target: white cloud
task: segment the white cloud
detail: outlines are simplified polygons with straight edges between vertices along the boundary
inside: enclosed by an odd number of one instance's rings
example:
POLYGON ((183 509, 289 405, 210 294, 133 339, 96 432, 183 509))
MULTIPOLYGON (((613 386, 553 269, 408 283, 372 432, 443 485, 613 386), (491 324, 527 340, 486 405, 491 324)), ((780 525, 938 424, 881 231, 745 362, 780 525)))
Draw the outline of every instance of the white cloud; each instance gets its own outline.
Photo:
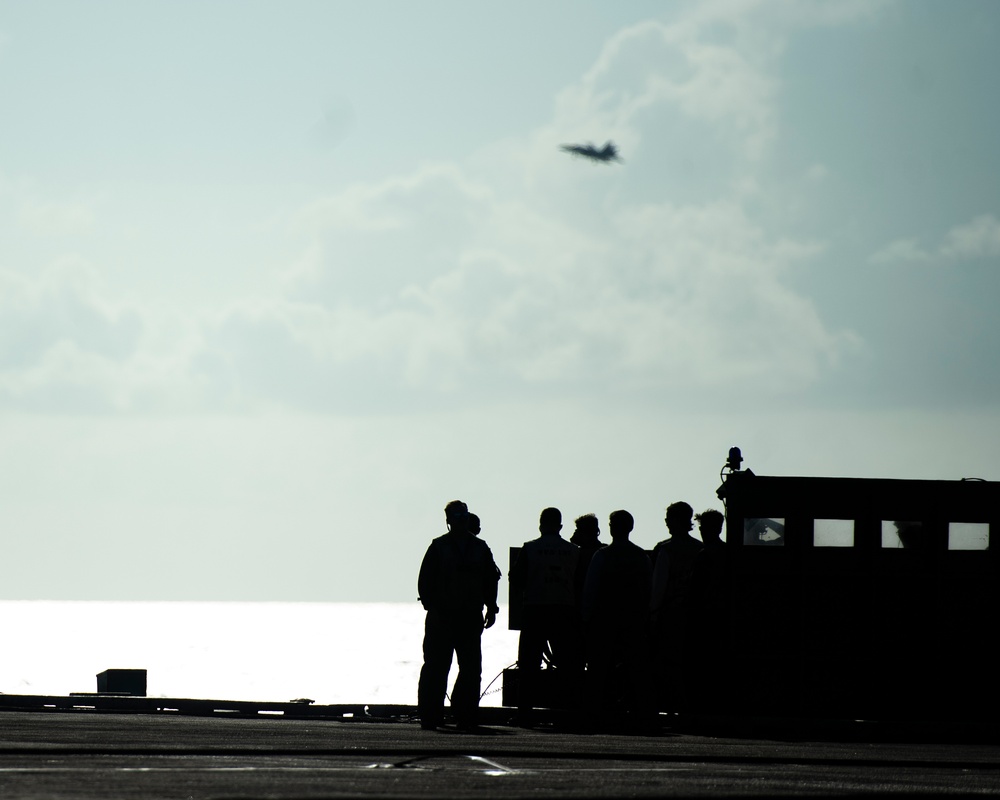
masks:
POLYGON ((979 258, 1000 256, 1000 221, 988 213, 977 217, 968 223, 956 226, 947 233, 945 241, 940 249, 941 255, 950 258, 979 258))
POLYGON ((945 235, 940 245, 931 249, 924 249, 915 239, 902 239, 894 241, 873 254, 869 259, 873 263, 948 261, 989 258, 1000 256, 1000 221, 991 214, 982 214, 968 222, 954 226, 945 235))
MULTIPOLYGON (((163 315, 100 301, 91 287, 69 295, 88 323, 57 322, 55 294, 35 288, 34 318, 45 332, 25 363, 0 375, 3 396, 26 403, 49 386, 91 385, 115 408, 404 407, 425 397, 476 399, 537 394, 585 397, 615 390, 662 397, 708 392, 739 379, 764 396, 808 386, 858 344, 850 332, 828 329, 809 300, 791 288, 786 274, 823 250, 823 243, 795 240, 758 223, 743 204, 778 127, 776 67, 790 27, 775 26, 771 6, 752 2, 706 3, 671 23, 638 24, 611 38, 587 73, 557 97, 552 119, 539 129, 488 149, 464 163, 428 164, 380 183, 358 184, 316 199, 289 216, 286 232, 299 239, 299 256, 287 258, 278 295, 234 297, 224 308, 163 315), (648 198, 627 188, 654 162, 643 159, 643 147, 659 148, 665 118, 688 126, 676 145, 711 137, 722 177, 713 197, 648 198), (561 157, 555 145, 577 135, 617 140, 626 151, 626 165, 605 167, 561 157), (124 344, 114 352, 95 331, 124 344)), ((795 12, 799 24, 836 24, 827 11, 795 12)))
POLYGON ((873 263, 916 262, 927 261, 933 256, 912 239, 900 239, 892 242, 870 256, 869 261, 873 263))
MULTIPOLYGON (((236 371, 263 391, 315 390, 320 382, 333 397, 344 392, 340 378, 363 364, 371 383, 383 390, 460 391, 473 400, 478 388, 557 391, 587 385, 624 385, 641 392, 712 387, 736 377, 759 380, 763 393, 802 387, 854 344, 850 334, 826 331, 811 303, 781 284, 784 272, 821 251, 821 244, 770 237, 732 200, 700 206, 621 205, 603 226, 585 227, 565 215, 537 208, 529 202, 470 200, 469 192, 442 190, 439 172, 428 172, 422 180, 408 181, 407 224, 383 229, 348 249, 353 260, 345 263, 342 231, 338 230, 316 247, 334 249, 337 258, 314 257, 295 301, 269 304, 254 311, 235 310, 220 328, 219 351, 241 354, 236 371), (408 264, 405 277, 381 284, 379 292, 356 292, 384 262, 408 264), (448 221, 449 235, 420 238, 443 219, 448 221)), ((377 219, 392 202, 396 187, 386 185, 386 203, 377 192, 368 192, 365 205, 377 219)))
POLYGON ((121 359, 134 350, 141 326, 135 314, 113 307, 88 288, 87 265, 76 259, 64 259, 35 279, 31 279, 11 273, 0 273, 0 367, 30 362, 53 346, 63 342, 75 342, 86 349, 100 353, 112 359, 121 359))
POLYGON ((203 347, 196 319, 175 315, 158 316, 148 308, 109 301, 107 291, 102 291, 90 265, 77 257, 65 257, 32 277, 0 271, 0 405, 27 410, 64 413, 163 410, 172 411, 220 407, 217 399, 201 385, 193 365, 203 347))
POLYGON ((714 126, 715 131, 750 158, 759 157, 773 136, 775 127, 773 102, 775 82, 759 52, 711 41, 702 26, 685 21, 674 25, 650 21, 622 30, 606 44, 594 65, 578 83, 565 89, 558 97, 552 129, 563 136, 578 135, 578 131, 606 131, 620 139, 626 149, 632 149, 641 138, 636 119, 656 105, 669 104, 684 117, 714 126))

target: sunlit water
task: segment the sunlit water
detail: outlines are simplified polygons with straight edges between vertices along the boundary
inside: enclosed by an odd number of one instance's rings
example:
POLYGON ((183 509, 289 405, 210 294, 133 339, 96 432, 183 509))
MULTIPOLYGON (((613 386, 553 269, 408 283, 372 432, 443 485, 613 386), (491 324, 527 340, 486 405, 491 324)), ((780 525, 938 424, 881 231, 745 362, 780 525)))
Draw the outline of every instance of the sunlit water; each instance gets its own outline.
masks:
MULTIPOLYGON (((424 615, 418 603, 289 603, 0 601, 4 637, 0 650, 0 693, 61 695, 96 691, 96 674, 111 668, 146 668, 149 696, 280 701, 306 697, 322 704, 349 703, 415 704, 424 615)), ((497 623, 483 635, 483 688, 516 659, 516 633, 508 631, 503 609, 497 623)), ((483 699, 483 705, 500 705, 499 677, 483 699)))

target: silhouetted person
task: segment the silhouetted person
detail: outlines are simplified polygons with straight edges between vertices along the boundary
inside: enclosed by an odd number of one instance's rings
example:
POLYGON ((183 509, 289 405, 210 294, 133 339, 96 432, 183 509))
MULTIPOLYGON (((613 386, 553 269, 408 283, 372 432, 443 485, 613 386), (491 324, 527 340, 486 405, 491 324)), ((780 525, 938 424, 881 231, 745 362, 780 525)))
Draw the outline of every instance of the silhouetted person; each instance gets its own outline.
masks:
POLYGON ((721 511, 713 509, 708 509, 694 516, 698 523, 699 533, 704 547, 708 550, 715 550, 724 547, 724 542, 720 539, 724 526, 725 518, 721 511))
POLYGON ((579 548, 579 556, 577 564, 577 573, 575 578, 576 600, 579 609, 582 602, 583 590, 591 560, 594 554, 606 545, 599 540, 599 522, 595 514, 589 512, 575 519, 575 529, 569 541, 579 548))
POLYGON ((653 553, 654 566, 650 604, 652 648, 661 710, 677 711, 684 700, 682 665, 686 657, 690 638, 689 601, 695 561, 703 549, 703 543, 690 536, 693 525, 693 509, 685 501, 670 504, 666 511, 665 522, 671 537, 655 545, 653 553))
POLYGON ((475 513, 469 512, 467 525, 469 533, 474 536, 478 536, 481 532, 481 520, 475 513))
POLYGON ((685 660, 693 683, 696 688, 693 704, 697 710, 705 712, 720 711, 724 708, 728 688, 725 682, 727 574, 728 552, 721 536, 725 520, 723 513, 713 509, 709 509, 695 516, 704 548, 695 559, 690 590, 688 625, 688 654, 685 660))
POLYGON ((630 512, 619 510, 610 514, 609 525, 612 543, 594 554, 588 572, 583 595, 583 615, 586 628, 588 676, 602 722, 607 723, 617 714, 628 713, 634 720, 649 704, 649 680, 647 640, 648 608, 652 574, 652 566, 648 556, 640 547, 629 541, 634 522, 630 512))
POLYGON ((922 522, 896 521, 894 523, 900 543, 904 549, 913 550, 923 550, 927 548, 927 536, 922 522))
POLYGON ((451 696, 451 704, 458 726, 472 729, 477 723, 482 669, 481 636, 484 629, 493 626, 498 612, 497 591, 500 574, 487 543, 468 532, 468 508, 462 501, 452 501, 444 508, 449 532, 434 539, 425 554, 419 571, 418 586, 420 601, 427 612, 423 645, 423 661, 418 688, 418 707, 422 727, 430 729, 441 726, 448 678, 453 656, 457 657, 459 671, 451 696))
POLYGON ((540 512, 539 537, 523 544, 511 570, 511 581, 522 587, 522 621, 518 647, 519 713, 521 723, 527 723, 529 710, 538 705, 538 680, 544 652, 550 652, 552 665, 563 673, 564 685, 576 688, 580 682, 583 668, 574 583, 579 552, 577 546, 560 537, 562 523, 559 509, 549 507, 540 512))

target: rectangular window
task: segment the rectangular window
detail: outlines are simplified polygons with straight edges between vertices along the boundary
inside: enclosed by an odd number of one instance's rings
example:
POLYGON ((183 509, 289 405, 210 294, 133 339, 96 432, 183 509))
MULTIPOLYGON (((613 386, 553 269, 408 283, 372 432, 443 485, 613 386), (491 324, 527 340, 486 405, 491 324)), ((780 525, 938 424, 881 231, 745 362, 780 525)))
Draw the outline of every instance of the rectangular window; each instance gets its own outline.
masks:
POLYGON ((972 523, 950 522, 948 529, 948 550, 987 550, 989 543, 989 523, 972 523))
POLYGON ((854 547, 854 521, 839 519, 815 519, 814 524, 814 547, 854 547))
POLYGON ((755 546, 783 546, 785 537, 785 518, 744 518, 744 545, 755 546))
POLYGON ((923 523, 919 521, 898 521, 883 520, 882 525, 882 549, 921 549, 925 541, 924 528, 923 523))

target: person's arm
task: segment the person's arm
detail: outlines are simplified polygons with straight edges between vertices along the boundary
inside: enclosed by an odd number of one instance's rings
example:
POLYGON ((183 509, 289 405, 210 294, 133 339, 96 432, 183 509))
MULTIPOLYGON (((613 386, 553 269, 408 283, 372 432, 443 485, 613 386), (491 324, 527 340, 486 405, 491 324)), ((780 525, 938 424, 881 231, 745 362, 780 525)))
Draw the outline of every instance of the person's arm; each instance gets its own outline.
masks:
POLYGON ((418 577, 418 598, 425 610, 429 610, 434 605, 435 597, 439 583, 439 559, 433 542, 428 548, 422 561, 418 577))
POLYGON ((492 627, 496 620, 496 616, 499 610, 497 602, 499 580, 502 574, 496 563, 488 546, 486 546, 486 552, 488 564, 484 578, 484 593, 486 609, 484 624, 485 629, 492 627))

